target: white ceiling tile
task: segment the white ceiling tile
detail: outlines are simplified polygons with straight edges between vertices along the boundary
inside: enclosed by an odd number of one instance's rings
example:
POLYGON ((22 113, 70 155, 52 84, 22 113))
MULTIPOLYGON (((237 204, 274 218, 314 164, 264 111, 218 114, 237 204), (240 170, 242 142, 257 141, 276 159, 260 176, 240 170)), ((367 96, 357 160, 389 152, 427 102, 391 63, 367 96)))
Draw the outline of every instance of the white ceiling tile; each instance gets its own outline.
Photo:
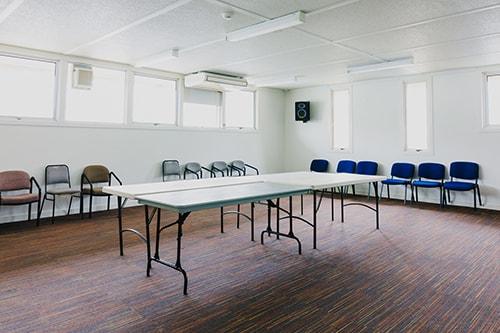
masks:
POLYGON ((89 0, 79 1, 57 0, 26 0, 13 14, 6 19, 0 27, 0 43, 22 46, 39 49, 63 52, 120 28, 153 12, 162 9, 176 0, 150 0, 146 1, 128 0, 89 0))
POLYGON ((274 54, 280 54, 290 52, 302 48, 318 45, 318 42, 304 35, 293 30, 287 30, 237 42, 222 42, 180 54, 179 58, 166 61, 155 66, 166 70, 179 71, 183 73, 220 68, 226 65, 232 65, 232 68, 242 68, 238 72, 245 74, 245 63, 252 59, 265 59, 274 54))
POLYGON ((224 20, 221 15, 223 8, 206 2, 202 0, 194 0, 194 1, 127 31, 95 44, 82 50, 79 54, 93 57, 106 58, 111 55, 126 58, 121 61, 133 62, 145 57, 151 56, 175 47, 181 49, 194 46, 211 41, 224 38, 227 32, 259 22, 260 20, 238 13, 234 15, 232 20, 228 21, 224 20))
POLYGON ((434 22, 410 28, 352 40, 344 43, 346 45, 364 50, 379 55, 392 52, 403 49, 413 48, 430 44, 461 39, 474 37, 492 33, 500 33, 500 9, 497 9, 465 16, 446 19, 448 20, 434 22))
POLYGON ((223 66, 213 69, 218 69, 230 71, 239 71, 247 75, 255 76, 256 75, 262 76, 277 75, 284 73, 290 73, 294 72, 301 73, 310 71, 318 67, 344 62, 351 59, 358 59, 359 55, 331 45, 324 45, 319 47, 313 47, 301 50, 291 53, 284 54, 235 65, 223 66))
POLYGON ((398 0, 366 0, 350 5, 316 15, 307 18, 306 23, 300 27, 306 30, 318 34, 333 40, 340 40, 355 36, 378 31, 441 16, 459 12, 493 4, 498 4, 498 1, 491 0, 398 0))
POLYGON ((225 2, 270 18, 282 16, 300 10, 307 12, 319 9, 339 3, 346 1, 344 0, 277 0, 273 1, 265 0, 254 0, 250 1, 246 0, 225 0, 225 2))

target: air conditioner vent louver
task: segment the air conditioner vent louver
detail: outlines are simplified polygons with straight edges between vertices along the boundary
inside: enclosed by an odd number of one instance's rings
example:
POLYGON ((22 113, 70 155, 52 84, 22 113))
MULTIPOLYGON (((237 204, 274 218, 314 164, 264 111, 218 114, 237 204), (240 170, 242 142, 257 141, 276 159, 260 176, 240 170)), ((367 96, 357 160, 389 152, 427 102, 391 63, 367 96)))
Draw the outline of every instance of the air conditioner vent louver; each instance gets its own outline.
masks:
POLYGON ((232 90, 245 88, 248 86, 248 82, 243 78, 239 77, 207 72, 197 72, 199 73, 192 74, 185 76, 184 80, 186 88, 187 87, 221 91, 232 90))
POLYGON ((73 67, 72 79, 72 87, 76 89, 83 89, 88 90, 92 88, 93 74, 92 67, 87 65, 76 65, 76 63, 73 67))

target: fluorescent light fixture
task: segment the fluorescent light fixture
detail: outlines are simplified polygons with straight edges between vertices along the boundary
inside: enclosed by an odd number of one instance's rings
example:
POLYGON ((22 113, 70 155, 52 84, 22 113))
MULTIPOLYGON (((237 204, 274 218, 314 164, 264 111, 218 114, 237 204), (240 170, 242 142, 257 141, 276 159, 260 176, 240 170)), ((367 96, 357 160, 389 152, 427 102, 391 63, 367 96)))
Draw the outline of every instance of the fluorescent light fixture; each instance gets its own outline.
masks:
POLYGON ((167 60, 180 57, 179 56, 179 49, 175 48, 149 57, 139 60, 135 65, 135 67, 147 67, 167 60))
POLYGON ((251 80, 252 83, 259 87, 269 87, 276 86, 293 84, 298 83, 298 82, 303 80, 304 76, 302 75, 297 75, 295 76, 288 76, 276 77, 257 79, 251 80))
POLYGON ((229 33, 226 36, 226 40, 234 42, 239 41, 274 32, 299 25, 305 22, 305 14, 301 11, 296 12, 260 23, 239 29, 229 33))
POLYGON ((413 57, 407 57, 409 58, 404 58, 387 61, 373 64, 348 66, 347 73, 351 74, 352 73, 363 73, 379 71, 398 68, 407 66, 413 64, 413 57))

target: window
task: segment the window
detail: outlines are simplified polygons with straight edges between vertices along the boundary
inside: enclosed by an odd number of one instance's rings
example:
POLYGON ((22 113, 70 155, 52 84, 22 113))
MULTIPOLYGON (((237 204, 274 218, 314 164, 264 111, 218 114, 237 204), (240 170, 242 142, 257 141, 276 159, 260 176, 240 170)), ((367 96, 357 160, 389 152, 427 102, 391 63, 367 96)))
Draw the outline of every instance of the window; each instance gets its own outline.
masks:
POLYGON ((351 124, 351 91, 348 89, 343 89, 341 90, 334 90, 332 93, 333 116, 332 117, 332 145, 334 150, 343 151, 349 151, 351 148, 351 133, 352 129, 351 124))
POLYGON ((176 81, 172 80, 135 75, 134 77, 133 100, 133 107, 132 118, 133 122, 143 123, 164 124, 175 124, 176 120, 176 116, 177 96, 176 81))
POLYGON ((184 91, 183 120, 183 125, 187 127, 219 128, 221 123, 221 104, 222 94, 221 92, 198 89, 189 88, 184 91))
POLYGON ((54 118, 55 95, 56 79, 56 64, 52 62, 36 60, 5 56, 0 56, 0 89, 1 93, 0 106, 0 116, 7 116, 21 118, 54 118))
POLYGON ((68 73, 65 117, 68 121, 111 123, 124 123, 125 117, 124 109, 125 97, 125 71, 114 70, 101 68, 93 67, 93 77, 91 89, 73 88, 73 64, 69 64, 68 73))
POLYGON ((405 108, 406 130, 406 150, 420 152, 429 148, 429 112, 428 85, 426 81, 405 83, 405 108))
POLYGON ((500 74, 495 74, 493 75, 486 75, 486 94, 487 98, 486 102, 485 123, 486 126, 500 126, 500 74))
POLYGON ((255 128, 255 93, 248 91, 232 91, 224 93, 224 113, 225 115, 224 126, 231 128, 255 128))

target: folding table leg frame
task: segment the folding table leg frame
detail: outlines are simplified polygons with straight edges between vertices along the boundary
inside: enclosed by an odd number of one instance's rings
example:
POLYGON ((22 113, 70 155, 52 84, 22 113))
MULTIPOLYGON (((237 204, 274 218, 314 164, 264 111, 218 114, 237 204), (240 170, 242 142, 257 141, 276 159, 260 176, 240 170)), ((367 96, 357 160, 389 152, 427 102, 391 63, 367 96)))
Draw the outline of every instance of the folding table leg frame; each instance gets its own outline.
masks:
POLYGON ((287 238, 293 239, 297 241, 298 245, 298 253, 301 254, 302 252, 302 248, 301 241, 294 235, 293 228, 293 219, 299 219, 305 222, 310 225, 312 225, 304 219, 293 215, 293 199, 291 195, 289 198, 289 209, 288 211, 280 207, 280 199, 278 198, 275 203, 271 200, 267 200, 268 218, 268 224, 266 229, 261 232, 261 244, 264 244, 264 235, 267 233, 269 237, 271 234, 276 235, 277 239, 281 236, 287 238), (285 234, 280 232, 280 220, 287 219, 289 220, 289 232, 285 234), (273 230, 271 224, 271 216, 272 208, 276 208, 276 231, 273 230), (280 217, 280 211, 284 212, 288 215, 284 217, 280 217))
POLYGON ((184 281, 183 294, 187 295, 188 279, 186 271, 182 268, 181 261, 181 255, 182 227, 184 223, 190 214, 189 212, 178 215, 178 219, 174 222, 160 228, 160 219, 161 221, 160 212, 161 210, 155 207, 149 215, 149 207, 145 205, 145 218, 146 234, 147 256, 147 263, 146 276, 150 276, 151 267, 152 262, 156 262, 173 269, 179 272, 183 275, 184 281), (159 252, 159 234, 164 230, 177 224, 177 241, 176 262, 172 263, 160 259, 159 252), (154 257, 151 254, 151 249, 150 226, 156 214, 157 220, 157 228, 156 249, 154 257))
POLYGON ((221 207, 220 210, 221 234, 222 233, 224 232, 224 216, 227 215, 237 215, 237 227, 239 230, 240 222, 240 216, 242 216, 249 220, 251 224, 251 241, 255 241, 254 236, 254 217, 255 203, 250 203, 251 211, 250 216, 246 214, 241 212, 241 204, 237 204, 237 210, 235 211, 224 211, 224 207, 221 207))
POLYGON ((363 203, 355 202, 344 204, 344 192, 343 188, 340 189, 341 203, 341 221, 343 224, 344 220, 344 207, 351 206, 362 206, 371 210, 375 212, 376 218, 376 229, 379 229, 379 201, 378 186, 378 182, 373 182, 374 189, 375 195, 375 208, 363 203))

